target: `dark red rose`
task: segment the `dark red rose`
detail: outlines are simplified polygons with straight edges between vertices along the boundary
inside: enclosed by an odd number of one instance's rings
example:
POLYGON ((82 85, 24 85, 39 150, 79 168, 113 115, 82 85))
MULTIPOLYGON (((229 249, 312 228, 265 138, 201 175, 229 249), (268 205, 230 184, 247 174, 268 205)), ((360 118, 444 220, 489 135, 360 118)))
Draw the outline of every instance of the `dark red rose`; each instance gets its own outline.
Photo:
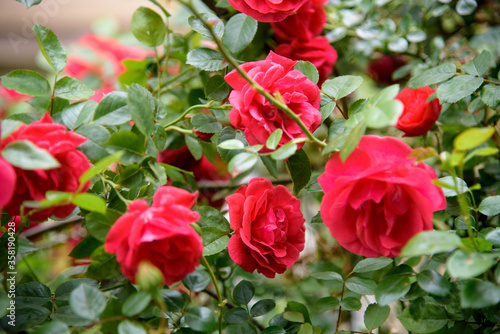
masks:
MULTIPOLYGON (((25 170, 15 167, 17 180, 13 197, 5 207, 6 211, 12 216, 20 215, 20 208, 23 202, 32 200, 39 201, 45 199, 45 193, 50 190, 68 192, 76 192, 79 187, 79 178, 91 165, 86 156, 76 148, 88 139, 71 131, 65 131, 65 125, 54 123, 47 112, 40 120, 29 125, 22 125, 3 140, 0 144, 0 151, 7 145, 17 140, 29 140, 38 147, 46 150, 60 163, 60 167, 47 170, 25 170)), ((75 205, 58 206, 35 213, 29 216, 29 220, 42 221, 53 215, 59 218, 65 218, 74 211, 75 205)), ((84 192, 88 191, 88 183, 80 190, 84 192)))
POLYGON ((334 238, 348 251, 367 257, 395 257, 399 255, 403 246, 417 233, 433 228, 433 212, 446 208, 446 200, 441 189, 431 182, 438 177, 433 169, 422 162, 416 163, 414 158, 407 158, 412 150, 405 142, 392 137, 380 137, 372 135, 364 135, 358 146, 349 156, 345 162, 341 161, 339 153, 335 153, 326 165, 325 172, 318 179, 325 193, 320 208, 321 216, 334 238))
POLYGON ((267 0, 228 0, 232 7, 241 12, 261 22, 276 22, 281 21, 296 11, 306 2, 311 0, 283 0, 279 1, 267 0))
POLYGON ((399 68, 403 66, 407 63, 405 58, 401 55, 397 54, 390 54, 388 55, 381 55, 374 60, 370 61, 367 68, 367 72, 370 77, 376 82, 381 84, 392 85, 398 82, 394 80, 392 78, 393 73, 399 68))
POLYGON ((197 193, 192 194, 184 190, 169 186, 163 186, 158 189, 153 198, 153 202, 150 208, 145 200, 134 200, 129 204, 127 213, 120 217, 111 228, 106 238, 105 245, 105 251, 115 253, 123 274, 132 282, 136 282, 136 274, 140 263, 146 261, 158 268, 163 274, 165 284, 170 285, 181 280, 188 274, 194 271, 200 260, 203 252, 202 239, 190 225, 190 224, 199 220, 200 215, 190 209, 196 201, 197 193))
MULTIPOLYGON (((319 111, 320 99, 320 89, 302 73, 293 69, 297 62, 271 52, 265 60, 246 63, 240 66, 252 78, 271 94, 279 94, 290 109, 299 116, 306 127, 312 132, 318 128, 321 123, 321 115, 319 111)), ((225 76, 225 80, 234 90, 230 92, 229 100, 233 108, 229 115, 231 124, 237 128, 243 130, 249 145, 265 144, 270 135, 278 128, 283 130, 283 135, 278 146, 279 147, 296 138, 305 138, 306 136, 295 122, 254 90, 247 81, 240 77, 235 69, 225 76)), ((304 145, 300 143, 299 148, 304 145)), ((265 147, 262 152, 266 151, 265 147)))
POLYGON ((321 0, 308 0, 295 13, 287 17, 283 21, 277 22, 272 22, 271 26, 275 33, 275 39, 280 43, 290 42, 294 40, 297 40, 305 42, 321 34, 327 21, 327 16, 323 6, 329 1, 321 0))
POLYGON ((231 259, 246 271, 251 273, 255 270, 270 278, 274 278, 276 273, 282 273, 296 262, 304 247, 305 239, 305 232, 304 219, 300 209, 300 201, 285 187, 279 184, 275 189, 269 180, 262 178, 253 178, 248 184, 241 187, 232 195, 228 196, 226 200, 229 206, 229 213, 230 223, 235 233, 231 238, 228 245, 228 249, 231 259))
POLYGON ((413 90, 405 87, 395 98, 403 103, 404 107, 403 112, 399 118, 395 128, 397 128, 405 133, 405 136, 412 137, 426 134, 439 118, 441 107, 437 99, 435 99, 427 103, 427 99, 436 91, 427 86, 413 90))
POLYGON ((332 72, 335 63, 338 57, 336 50, 330 44, 327 38, 323 36, 317 36, 305 42, 295 40, 290 43, 279 44, 275 51, 278 54, 291 59, 307 61, 311 62, 317 69, 320 75, 318 83, 319 87, 325 81, 332 72))

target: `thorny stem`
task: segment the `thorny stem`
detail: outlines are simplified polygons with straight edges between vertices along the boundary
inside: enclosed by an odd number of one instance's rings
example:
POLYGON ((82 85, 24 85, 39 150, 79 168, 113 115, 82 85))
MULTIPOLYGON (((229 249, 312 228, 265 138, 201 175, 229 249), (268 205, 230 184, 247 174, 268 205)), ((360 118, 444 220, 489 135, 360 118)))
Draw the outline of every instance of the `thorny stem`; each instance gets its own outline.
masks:
POLYGON ((202 256, 202 261, 208 272, 212 280, 214 287, 215 288, 218 301, 219 311, 218 323, 219 327, 219 334, 222 334, 222 320, 223 310, 226 303, 226 301, 224 301, 218 286, 218 283, 214 273, 211 268, 211 267, 205 257, 206 256, 202 256))
POLYGON ((247 81, 253 89, 263 96, 276 107, 282 111, 298 125, 310 141, 322 147, 326 147, 326 143, 325 143, 314 136, 305 125, 297 114, 294 113, 285 103, 281 101, 266 90, 250 77, 248 75, 244 70, 240 68, 237 62, 229 53, 221 41, 214 32, 212 27, 197 11, 192 4, 190 0, 178 0, 183 4, 188 7, 191 11, 203 24, 209 31, 218 48, 221 53, 231 66, 235 68, 241 77, 247 81))
MULTIPOLYGON (((341 318, 342 306, 339 306, 338 313, 338 317, 336 325, 336 327, 335 331, 337 332, 339 328, 341 318)), ((343 282, 341 294, 341 298, 340 301, 342 302, 344 294, 345 288, 345 279, 343 282)))

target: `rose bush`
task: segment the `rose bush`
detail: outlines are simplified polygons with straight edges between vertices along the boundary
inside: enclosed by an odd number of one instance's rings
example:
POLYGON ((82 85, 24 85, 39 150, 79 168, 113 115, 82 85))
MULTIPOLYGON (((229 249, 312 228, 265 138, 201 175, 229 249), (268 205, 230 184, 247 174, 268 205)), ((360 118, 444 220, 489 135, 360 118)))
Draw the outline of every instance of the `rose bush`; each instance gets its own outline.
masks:
POLYGON ((116 221, 106 237, 105 250, 111 253, 115 253, 122 272, 131 282, 135 282, 137 270, 140 262, 147 261, 157 267, 162 273, 166 284, 170 285, 182 279, 188 274, 194 271, 200 260, 203 249, 201 238, 189 224, 199 221, 200 215, 190 209, 196 201, 197 193, 190 193, 182 189, 169 186, 162 186, 155 194, 150 208, 145 200, 135 200, 128 205, 128 211, 116 221))
POLYGON ((413 90, 409 88, 404 88, 395 98, 404 104, 403 114, 399 118, 396 127, 400 130, 404 132, 406 136, 412 137, 426 134, 435 123, 439 117, 441 109, 441 106, 436 98, 428 103, 427 100, 435 91, 429 87, 424 87, 413 90))
MULTIPOLYGON (((78 146, 85 142, 87 138, 67 130, 63 125, 55 123, 47 112, 41 119, 28 125, 23 124, 16 130, 7 136, 0 144, 0 152, 9 144, 18 140, 28 140, 40 148, 47 150, 59 163, 61 167, 45 170, 24 170, 15 166, 16 180, 15 192, 9 203, 5 205, 5 209, 12 217, 21 214, 21 206, 24 201, 39 201, 45 199, 45 193, 50 190, 68 192, 86 192, 90 186, 88 182, 80 188, 79 178, 85 171, 91 167, 89 160, 83 153, 77 150, 78 146)), ((53 215, 59 218, 64 218, 71 214, 75 207, 73 203, 50 208, 30 214, 29 219, 36 221, 42 221, 53 215)))
MULTIPOLYGON (((303 74, 293 68, 297 62, 270 52, 265 60, 245 63, 241 67, 252 78, 268 91, 273 94, 279 94, 291 110, 298 115, 307 128, 311 131, 316 130, 321 122, 321 115, 319 111, 320 99, 320 92, 317 86, 303 74)), ((234 90, 230 92, 229 101, 233 107, 229 115, 230 121, 235 127, 244 131, 245 137, 250 145, 264 144, 270 135, 277 129, 283 130, 283 135, 278 146, 285 144, 294 138, 304 138, 305 135, 297 124, 282 111, 275 107, 261 95, 256 92, 247 81, 240 77, 235 69, 225 76, 225 80, 234 90)))
POLYGON ((282 273, 296 262, 304 247, 305 239, 305 232, 304 219, 300 209, 300 201, 290 193, 287 188, 279 184, 275 189, 269 180, 262 178, 254 178, 246 185, 242 186, 232 195, 228 196, 226 200, 229 206, 229 213, 230 223, 235 233, 231 238, 228 245, 228 249, 231 259, 247 272, 257 271, 270 278, 275 277, 275 273, 282 273))
POLYGON ((336 50, 331 46, 327 38, 322 36, 318 36, 306 41, 294 40, 289 43, 285 43, 279 44, 275 51, 278 54, 291 59, 296 60, 309 61, 316 67, 319 73, 319 78, 318 85, 320 86, 328 77, 332 73, 333 67, 338 57, 336 50))
POLYGON ((280 1, 262 0, 228 0, 232 7, 257 20, 263 22, 274 22, 281 21, 299 9, 307 0, 284 0, 280 1))
POLYGON ((317 179, 325 193, 321 206, 321 216, 334 238, 346 249, 356 254, 368 257, 377 257, 381 256, 392 257, 399 256, 401 249, 413 236, 422 231, 433 229, 433 212, 444 209, 447 204, 442 190, 433 184, 432 180, 437 179, 436 174, 431 167, 423 163, 415 163, 415 158, 407 158, 412 150, 410 146, 398 139, 390 137, 379 137, 365 134, 356 148, 345 162, 341 161, 338 152, 326 163, 325 172, 317 179))

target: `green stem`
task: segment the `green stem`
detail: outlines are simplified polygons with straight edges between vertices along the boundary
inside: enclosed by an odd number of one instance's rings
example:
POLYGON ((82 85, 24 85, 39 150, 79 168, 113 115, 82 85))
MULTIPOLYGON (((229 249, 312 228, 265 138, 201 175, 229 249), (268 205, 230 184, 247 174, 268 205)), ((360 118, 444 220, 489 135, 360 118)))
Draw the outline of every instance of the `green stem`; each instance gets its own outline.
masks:
POLYGON ((216 277, 209 264, 205 257, 206 256, 202 256, 202 261, 208 272, 212 280, 213 284, 215 288, 218 301, 219 311, 219 319, 218 323, 219 327, 219 334, 222 334, 222 321, 223 311, 225 304, 221 293, 219 289, 216 277))
POLYGON ((165 127, 165 131, 175 131, 181 133, 187 134, 191 134, 194 132, 191 130, 184 129, 173 125, 166 128, 165 127))
POLYGON ((194 105, 187 109, 178 117, 165 125, 164 126, 165 129, 171 126, 184 119, 184 118, 187 114, 193 110, 198 109, 206 108, 210 108, 212 106, 213 102, 212 100, 210 103, 204 104, 194 105))
POLYGON ((31 266, 25 257, 21 253, 21 258, 25 264, 28 269, 30 273, 33 277, 36 282, 41 282, 40 280, 31 266))
POLYGON ((157 303, 162 313, 163 313, 160 318, 160 322, 157 331, 158 334, 162 334, 165 333, 166 322, 166 318, 163 314, 167 315, 167 308, 165 303, 162 297, 160 296, 158 296, 155 300, 157 303))
POLYGON ((55 96, 55 90, 58 76, 57 73, 55 73, 54 84, 51 95, 51 99, 50 106, 49 114, 52 115, 53 111, 53 107, 55 96))
POLYGON ((161 67, 159 55, 157 49, 158 48, 154 48, 155 55, 157 67, 158 83, 158 88, 157 97, 160 101, 161 95, 161 67))
POLYGON ((301 129, 310 141, 322 147, 326 147, 326 143, 325 143, 314 136, 305 125, 297 114, 294 113, 285 103, 281 101, 266 90, 250 77, 248 75, 242 68, 240 68, 237 62, 226 49, 222 42, 214 32, 212 26, 206 22, 206 20, 199 14, 190 1, 182 0, 178 0, 183 4, 188 7, 191 11, 203 24, 209 31, 213 39, 216 43, 220 52, 232 67, 234 67, 241 77, 247 81, 253 89, 263 96, 276 107, 282 111, 294 121, 301 129))

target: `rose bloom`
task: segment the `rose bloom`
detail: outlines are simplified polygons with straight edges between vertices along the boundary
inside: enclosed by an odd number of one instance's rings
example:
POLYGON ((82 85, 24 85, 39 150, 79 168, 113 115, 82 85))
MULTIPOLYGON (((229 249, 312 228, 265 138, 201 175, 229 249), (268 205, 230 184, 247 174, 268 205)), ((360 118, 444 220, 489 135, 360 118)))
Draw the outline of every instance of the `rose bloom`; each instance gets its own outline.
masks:
POLYGON ((427 86, 413 90, 405 87, 395 98, 403 103, 404 108, 402 113, 397 122, 396 127, 397 128, 405 133, 405 136, 412 137, 426 134, 439 118, 441 107, 437 99, 435 99, 427 103, 427 99, 436 91, 427 86))
POLYGON ((385 55, 385 54, 379 56, 375 59, 369 62, 367 69, 368 75, 376 82, 380 84, 391 85, 398 82, 394 80, 392 78, 393 73, 399 68, 407 64, 406 59, 402 55, 398 54, 391 54, 385 55))
POLYGON ((317 69, 319 73, 319 78, 318 85, 320 86, 328 77, 332 73, 333 67, 338 57, 336 50, 330 44, 327 38, 323 36, 319 36, 305 42, 295 40, 290 43, 279 44, 275 51, 278 54, 291 59, 307 61, 311 62, 317 69))
POLYGON ((399 255, 403 246, 417 233, 434 228, 432 221, 434 211, 443 210, 446 206, 446 201, 441 189, 433 184, 432 180, 437 178, 433 168, 421 162, 416 163, 414 158, 407 158, 412 150, 405 142, 392 137, 380 137, 372 135, 364 135, 358 146, 349 156, 345 162, 341 161, 339 153, 335 153, 326 165, 325 172, 317 179, 325 193, 320 209, 321 216, 333 236, 345 249, 356 254, 368 257, 395 257, 399 255))
POLYGON ((321 0, 308 0, 295 13, 287 17, 283 20, 279 22, 272 22, 271 26, 275 34, 276 40, 281 43, 288 42, 295 40, 306 42, 321 34, 327 21, 327 16, 323 6, 329 1, 321 0))
POLYGON ((202 239, 190 225, 190 224, 199 220, 200 215, 190 209, 196 201, 197 193, 192 194, 185 190, 169 186, 163 186, 158 189, 153 198, 152 206, 148 207, 147 202, 141 199, 132 201, 128 206, 128 211, 116 221, 109 231, 105 243, 105 251, 116 254, 117 260, 120 264, 123 275, 132 282, 136 282, 136 274, 140 261, 147 261, 157 267, 163 274, 165 284, 170 285, 181 280, 188 274, 194 271, 200 260, 203 252, 202 239))
MULTIPOLYGON (((319 111, 320 99, 320 92, 318 87, 303 74, 293 68, 297 62, 271 52, 265 60, 246 63, 240 66, 252 78, 271 94, 278 94, 291 110, 298 115, 307 128, 312 132, 318 128, 321 123, 321 115, 319 111)), ((278 147, 295 138, 305 138, 305 135, 297 124, 283 112, 274 106, 261 95, 254 90, 247 81, 240 77, 235 69, 225 76, 225 80, 234 90, 230 92, 229 100, 233 107, 229 115, 231 124, 237 128, 243 130, 249 145, 265 144, 269 136, 278 128, 283 130, 283 135, 279 143, 278 147)), ((261 152, 266 152, 265 147, 261 152)), ((299 147, 303 146, 303 142, 299 147)))
POLYGON ((14 193, 16 181, 16 173, 13 167, 5 160, 0 156, 0 183, 2 186, 2 191, 0 191, 0 210, 10 202, 14 193))
POLYGON ((251 273, 255 270, 269 278, 274 278, 276 273, 282 273, 296 262, 304 247, 305 239, 305 232, 304 219, 300 209, 300 201, 285 187, 279 184, 275 189, 269 180, 262 178, 254 178, 246 185, 241 186, 233 195, 228 196, 226 200, 229 206, 229 212, 230 224, 235 233, 231 238, 228 245, 228 249, 231 259, 246 271, 251 273))
POLYGON ((310 0, 283 0, 279 1, 265 0, 228 0, 232 7, 241 12, 261 22, 276 22, 281 21, 298 10, 303 4, 310 0))
MULTIPOLYGON (((32 200, 39 201, 45 199, 45 192, 50 191, 75 192, 79 186, 79 178, 91 166, 86 156, 76 148, 88 139, 71 131, 65 131, 65 125, 53 123, 51 116, 47 113, 40 120, 29 125, 24 124, 5 138, 0 144, 0 150, 4 149, 8 144, 18 140, 29 140, 38 147, 46 150, 60 163, 61 167, 45 170, 24 170, 18 167, 14 167, 17 178, 14 195, 4 209, 12 216, 20 215, 20 208, 23 202, 32 200)), ((71 214, 76 206, 72 204, 49 208, 32 214, 28 218, 35 221, 42 221, 53 215, 59 218, 64 218, 71 214)), ((89 182, 82 188, 82 192, 86 192, 89 187, 89 182)))

